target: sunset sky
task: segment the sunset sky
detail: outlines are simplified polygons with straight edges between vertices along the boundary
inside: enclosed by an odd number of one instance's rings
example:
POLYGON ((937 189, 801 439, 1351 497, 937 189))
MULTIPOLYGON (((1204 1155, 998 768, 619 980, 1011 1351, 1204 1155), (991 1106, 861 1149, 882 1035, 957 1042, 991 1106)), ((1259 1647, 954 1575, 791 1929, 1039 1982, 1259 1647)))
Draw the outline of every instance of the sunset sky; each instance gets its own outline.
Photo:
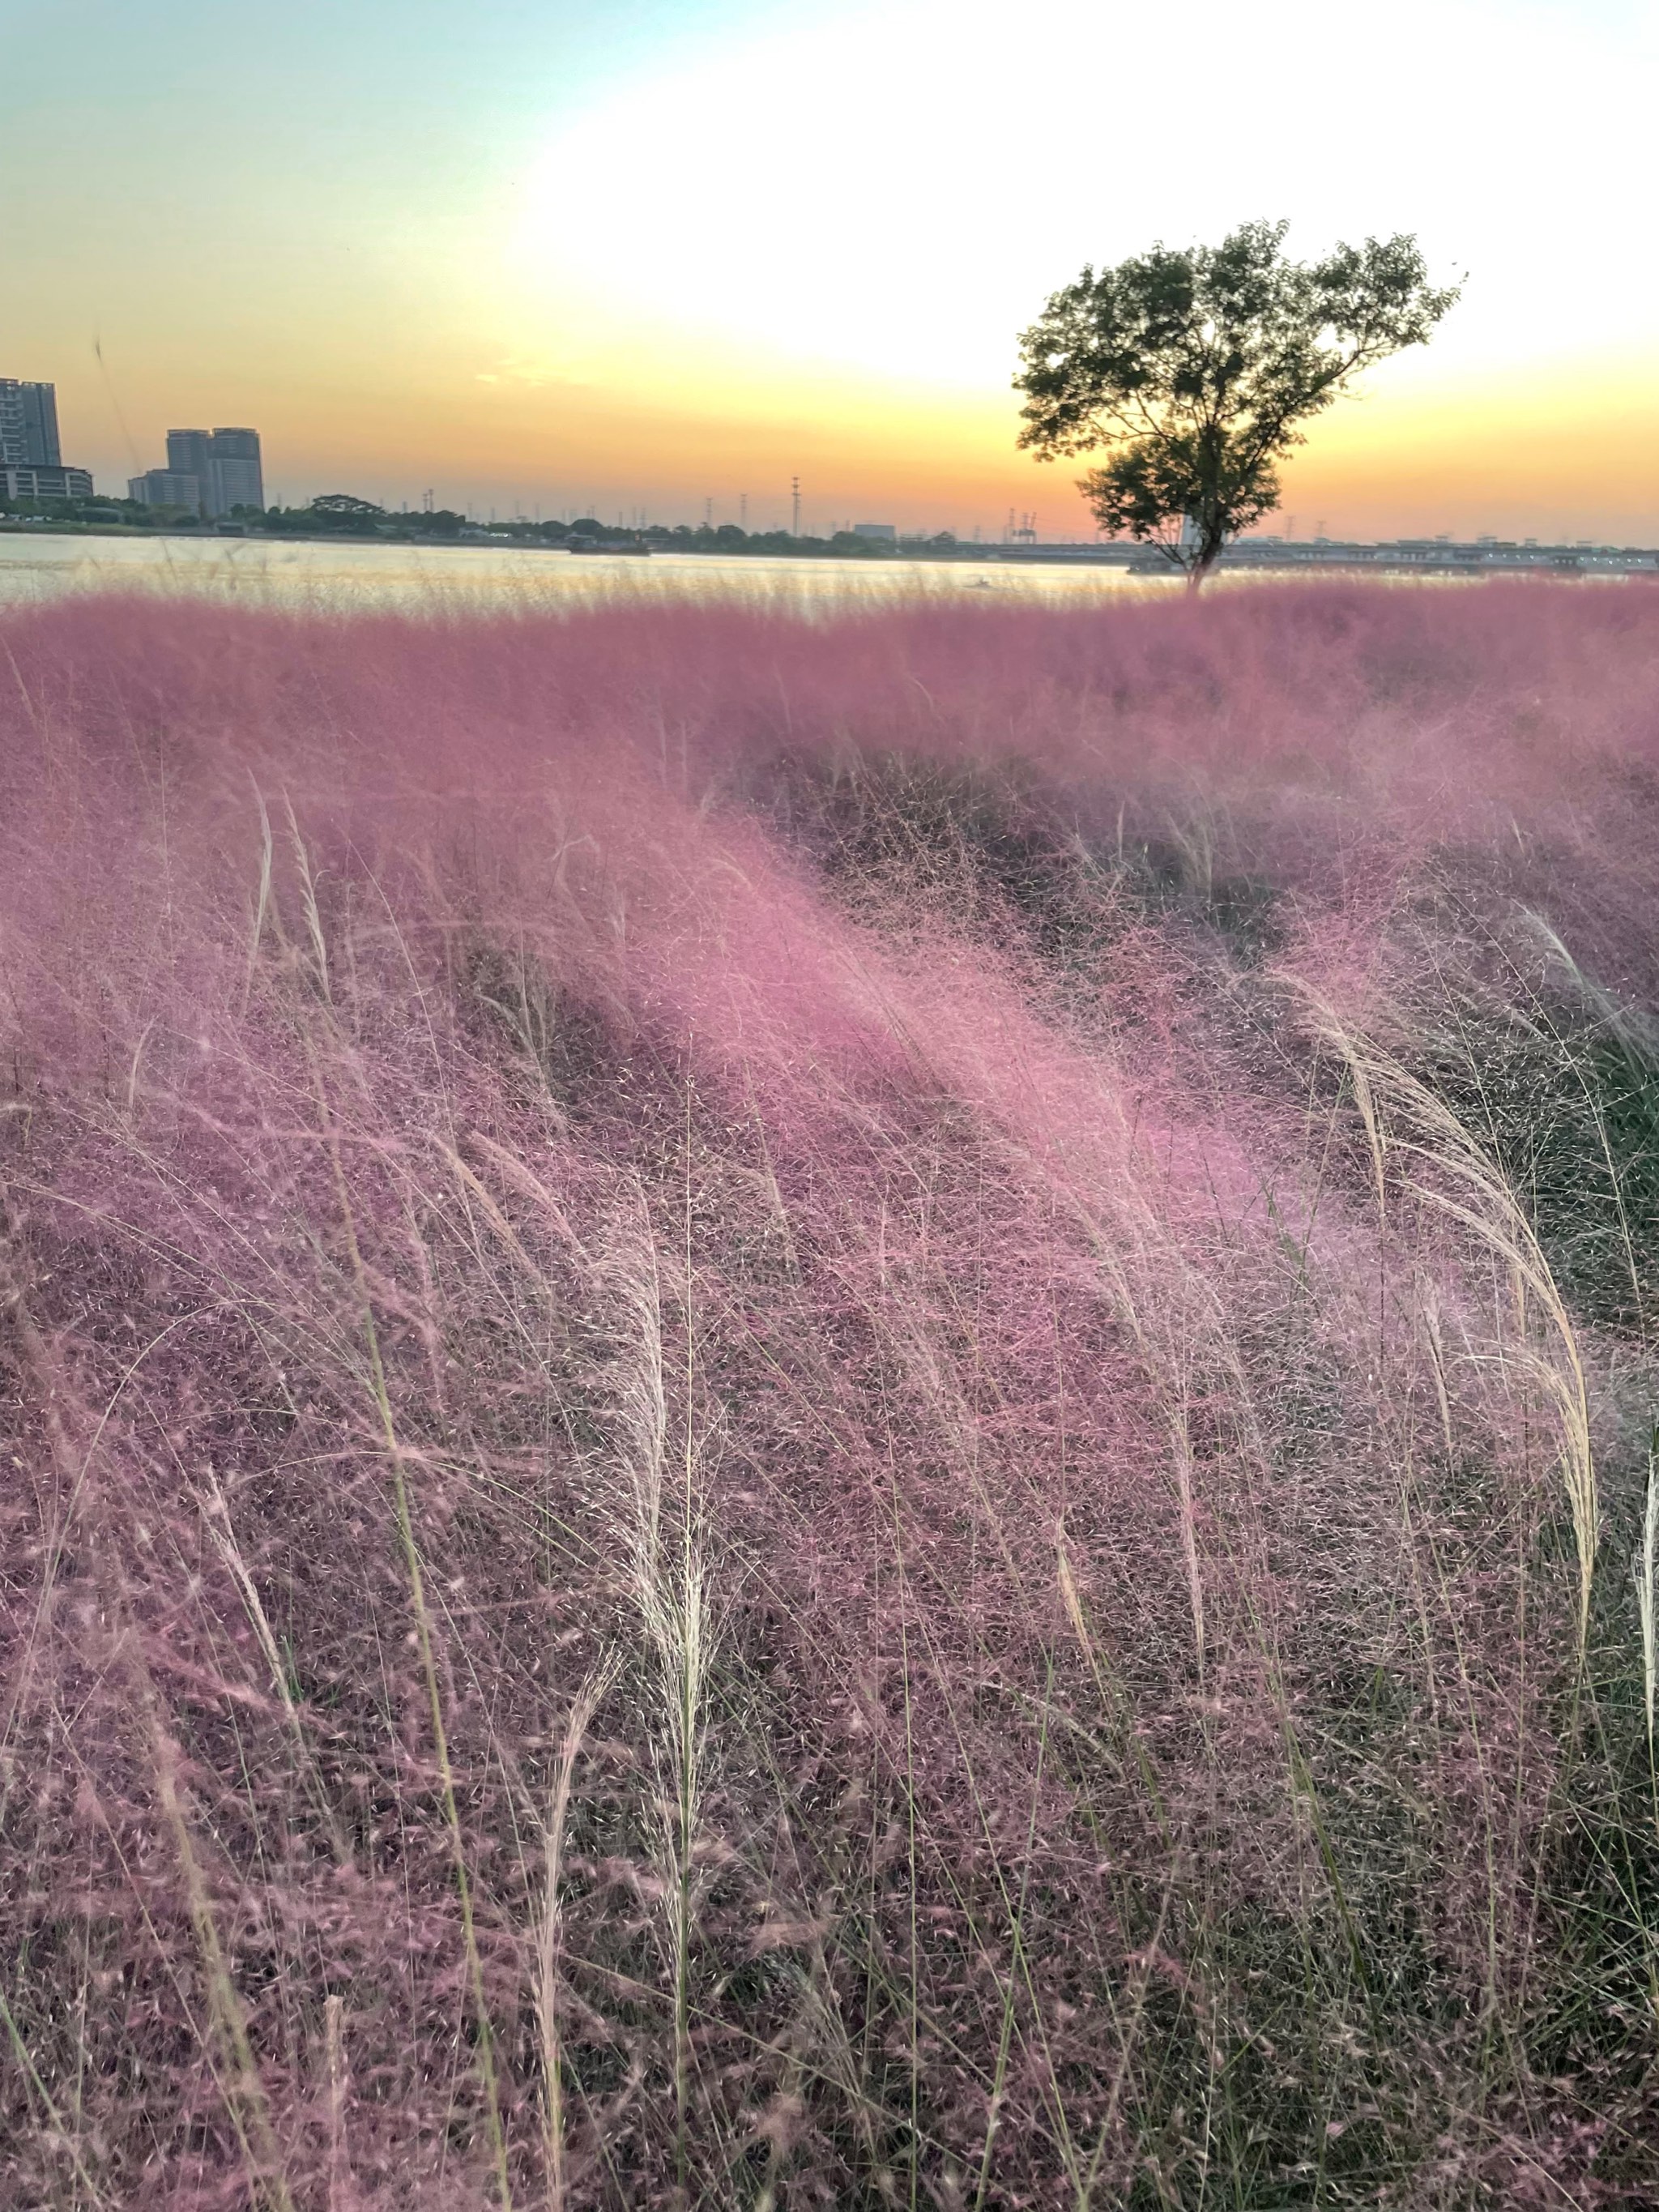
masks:
POLYGON ((263 434, 268 494, 295 504, 323 489, 439 504, 690 520, 787 522, 790 475, 800 474, 806 527, 862 518, 998 535, 1010 507, 1036 510, 1044 537, 1087 531, 1069 464, 1041 467, 1014 452, 1016 333, 1082 264, 1286 215, 1296 252, 1401 228, 1417 231, 1437 276, 1468 279, 1433 347, 1396 359, 1318 425, 1288 472, 1282 530, 1659 541, 1659 314, 1652 149, 1659 12, 1638 0, 1408 0, 1335 9, 1326 0, 1194 1, 1179 9, 1081 0, 0 0, 0 374, 55 380, 65 452, 110 490, 161 459, 169 424, 253 423, 263 434))

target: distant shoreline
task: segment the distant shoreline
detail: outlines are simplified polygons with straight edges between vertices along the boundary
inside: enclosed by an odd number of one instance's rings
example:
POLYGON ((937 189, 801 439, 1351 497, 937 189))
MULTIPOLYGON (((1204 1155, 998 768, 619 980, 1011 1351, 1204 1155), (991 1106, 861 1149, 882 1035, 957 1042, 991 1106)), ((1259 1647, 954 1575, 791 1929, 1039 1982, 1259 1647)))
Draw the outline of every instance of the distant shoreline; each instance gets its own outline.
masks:
MULTIPOLYGON (((1403 540, 1381 543, 1294 541, 1273 545, 1249 540, 1223 552, 1215 572, 1401 576, 1659 576, 1659 548, 1492 545, 1403 540)), ((1108 567, 1140 576, 1172 577, 1176 570, 1156 549, 1121 542, 1024 544, 897 544, 861 553, 821 541, 793 547, 670 544, 646 548, 654 559, 672 556, 738 562, 754 558, 884 564, 1108 567)), ((568 557, 576 550, 599 555, 625 550, 603 540, 578 550, 563 542, 508 536, 401 533, 386 538, 342 532, 219 532, 199 528, 2 517, 0 536, 159 540, 269 547, 284 544, 520 553, 568 557)))

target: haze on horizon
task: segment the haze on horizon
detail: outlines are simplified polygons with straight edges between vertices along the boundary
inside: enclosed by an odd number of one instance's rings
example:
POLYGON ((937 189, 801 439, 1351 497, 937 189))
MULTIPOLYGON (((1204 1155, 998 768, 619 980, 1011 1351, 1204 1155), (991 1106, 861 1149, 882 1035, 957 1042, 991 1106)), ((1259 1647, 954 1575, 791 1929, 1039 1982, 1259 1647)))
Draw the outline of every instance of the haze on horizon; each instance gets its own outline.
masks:
POLYGON ((1015 334, 1082 264, 1287 214, 1294 252, 1406 228, 1465 295, 1432 345, 1391 362, 1321 422, 1285 475, 1299 535, 1454 534, 1659 541, 1659 298, 1651 286, 1650 116, 1659 30, 1639 0, 1413 0, 1340 16, 1310 0, 1269 0, 1252 12, 1198 0, 1178 20, 1144 8, 1057 0, 1039 16, 1000 0, 486 0, 465 14, 435 0, 171 0, 143 12, 106 0, 11 0, 0 123, 7 202, 0 373, 56 381, 66 454, 110 488, 160 458, 169 424, 250 422, 263 433, 268 492, 293 504, 328 489, 416 501, 696 519, 787 522, 789 477, 801 475, 806 527, 866 516, 995 535, 1009 507, 1037 511, 1045 536, 1089 531, 1067 465, 1044 468, 1016 453, 1015 334))

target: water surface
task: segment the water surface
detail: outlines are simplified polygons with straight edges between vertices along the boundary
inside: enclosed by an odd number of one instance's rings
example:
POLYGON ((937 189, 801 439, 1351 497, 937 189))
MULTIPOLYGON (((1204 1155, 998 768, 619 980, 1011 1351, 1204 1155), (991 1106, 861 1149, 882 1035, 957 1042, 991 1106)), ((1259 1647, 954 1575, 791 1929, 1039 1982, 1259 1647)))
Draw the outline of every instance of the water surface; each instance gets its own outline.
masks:
POLYGON ((1175 578, 1130 578, 1118 568, 1006 565, 991 559, 950 562, 665 554, 642 560, 481 545, 424 546, 342 542, 0 533, 0 604, 48 599, 69 593, 117 588, 285 606, 450 610, 571 605, 621 597, 763 598, 810 612, 906 597, 1104 599, 1170 590, 1175 578))

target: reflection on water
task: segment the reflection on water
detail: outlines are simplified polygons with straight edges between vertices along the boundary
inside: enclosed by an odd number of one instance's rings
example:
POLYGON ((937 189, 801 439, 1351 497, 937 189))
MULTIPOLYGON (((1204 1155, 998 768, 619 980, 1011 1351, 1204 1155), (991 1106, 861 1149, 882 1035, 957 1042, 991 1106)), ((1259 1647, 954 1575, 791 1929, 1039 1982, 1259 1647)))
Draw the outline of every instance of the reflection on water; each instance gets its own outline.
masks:
POLYGON ((994 605, 994 594, 1039 599, 1104 599, 1168 591, 1174 578, 1130 579, 1116 568, 1005 567, 992 560, 947 563, 677 555, 626 560, 478 545, 420 547, 386 544, 0 533, 0 605, 97 590, 149 591, 254 604, 343 611, 376 607, 457 612, 482 608, 565 609, 600 601, 684 597, 758 599, 806 613, 897 597, 954 598, 965 592, 994 605))

